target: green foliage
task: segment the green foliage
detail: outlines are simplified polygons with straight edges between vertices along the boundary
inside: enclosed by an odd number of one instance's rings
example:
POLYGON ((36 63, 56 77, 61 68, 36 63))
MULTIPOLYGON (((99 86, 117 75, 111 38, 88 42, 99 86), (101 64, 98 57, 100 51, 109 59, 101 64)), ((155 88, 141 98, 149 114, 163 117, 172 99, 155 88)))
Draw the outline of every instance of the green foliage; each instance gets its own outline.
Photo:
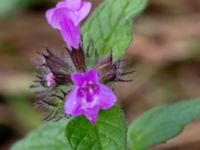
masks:
POLYGON ((50 122, 46 124, 35 130, 31 133, 23 140, 14 145, 11 149, 12 150, 71 150, 69 146, 68 145, 70 144, 68 144, 64 134, 64 131, 67 123, 66 119, 64 119, 58 122, 50 122))
POLYGON ((75 149, 82 150, 114 150, 112 149, 119 150, 125 150, 127 142, 126 138, 127 134, 126 123, 123 114, 119 108, 116 106, 111 109, 106 111, 101 111, 96 125, 92 125, 85 117, 81 116, 73 119, 68 122, 66 119, 64 119, 58 122, 51 122, 43 125, 29 134, 25 139, 15 144, 11 149, 12 150, 53 150, 77 150, 75 149), (66 138, 64 132, 66 127, 66 138))
POLYGON ((13 14, 17 11, 21 9, 26 6, 26 4, 30 1, 24 0, 1 0, 0 9, 0 19, 3 17, 8 16, 10 13, 13 14))
POLYGON ((135 121, 134 121, 130 127, 129 133, 128 134, 130 141, 133 150, 143 150, 148 148, 149 147, 166 142, 169 139, 179 134, 188 123, 189 123, 200 116, 200 100, 198 99, 199 100, 194 100, 182 102, 173 105, 156 108, 149 111, 145 113, 135 121))
POLYGON ((66 136, 69 143, 73 150, 126 150, 127 140, 126 141, 127 134, 126 123, 124 119, 124 116, 119 107, 115 106, 112 109, 104 111, 101 111, 96 125, 92 125, 85 117, 81 116, 73 119, 69 121, 69 122, 66 129, 66 136))
POLYGON ((0 16, 8 15, 6 14, 9 13, 11 11, 15 10, 15 7, 19 1, 20 0, 3 0, 1 1, 0 10, 0 16))
MULTIPOLYGON (((132 39, 132 18, 136 16, 138 14, 143 10, 147 3, 147 0, 105 0, 101 5, 101 6, 97 8, 95 12, 91 15, 82 29, 84 44, 86 47, 92 39, 94 43, 94 48, 96 49, 98 54, 101 58, 109 55, 112 51, 114 59, 114 61, 119 59, 123 56, 127 49, 132 39)), ((93 63, 92 61, 88 63, 93 63)), ((95 60, 95 56, 93 56, 94 58, 95 60)))

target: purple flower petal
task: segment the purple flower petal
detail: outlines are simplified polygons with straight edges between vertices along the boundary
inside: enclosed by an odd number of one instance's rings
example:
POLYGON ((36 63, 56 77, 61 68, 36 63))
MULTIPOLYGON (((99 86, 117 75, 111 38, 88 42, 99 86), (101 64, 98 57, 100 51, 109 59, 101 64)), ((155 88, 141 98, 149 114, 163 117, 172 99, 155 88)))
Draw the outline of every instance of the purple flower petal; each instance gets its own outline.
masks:
POLYGON ((80 9, 79 11, 78 9, 78 15, 79 13, 78 18, 79 22, 81 22, 86 16, 87 18, 87 14, 88 15, 90 11, 92 6, 90 2, 84 2, 81 8, 80 9))
POLYGON ((75 73, 71 75, 71 79, 75 85, 81 86, 84 82, 84 76, 82 74, 78 73, 75 73))
POLYGON ((67 44, 67 47, 71 50, 73 49, 71 48, 77 49, 79 48, 81 40, 80 37, 80 31, 79 27, 74 25, 73 21, 66 18, 67 19, 63 19, 60 23, 61 27, 61 33, 63 38, 67 44))
POLYGON ((50 88, 54 88, 56 85, 55 77, 54 77, 53 73, 49 73, 46 78, 47 82, 47 86, 50 88))
POLYGON ((66 7, 71 9, 76 10, 80 8, 82 3, 81 0, 65 0, 66 6, 66 7))
POLYGON ((99 98, 98 96, 100 107, 105 110, 106 110, 110 108, 116 103, 117 99, 115 95, 111 89, 106 86, 102 84, 99 85, 100 89, 99 98))
MULTIPOLYGON (((47 10, 45 14, 47 20, 50 25, 52 24, 52 16, 55 14, 53 13, 57 10, 54 8, 47 10)), ((55 28, 55 26, 52 27, 55 28)))
POLYGON ((81 101, 77 96, 77 88, 76 88, 70 92, 67 96, 67 99, 64 106, 65 110, 64 108, 66 114, 69 114, 73 116, 77 116, 81 115, 80 107, 80 103, 81 101))
POLYGON ((56 8, 66 7, 66 1, 60 1, 62 2, 58 2, 56 6, 56 8))
POLYGON ((84 111, 83 112, 84 116, 93 124, 96 124, 97 119, 99 110, 99 107, 95 107, 88 109, 84 111))
POLYGON ((57 9, 55 10, 53 16, 52 14, 51 22, 50 22, 53 28, 58 29, 60 30, 61 28, 61 21, 68 20, 72 20, 75 25, 79 24, 78 23, 78 19, 76 15, 70 10, 66 8, 59 8, 61 9, 57 9))
POLYGON ((88 80, 93 81, 95 83, 99 82, 99 76, 100 76, 98 72, 96 70, 92 69, 90 70, 88 70, 85 74, 85 79, 88 80))

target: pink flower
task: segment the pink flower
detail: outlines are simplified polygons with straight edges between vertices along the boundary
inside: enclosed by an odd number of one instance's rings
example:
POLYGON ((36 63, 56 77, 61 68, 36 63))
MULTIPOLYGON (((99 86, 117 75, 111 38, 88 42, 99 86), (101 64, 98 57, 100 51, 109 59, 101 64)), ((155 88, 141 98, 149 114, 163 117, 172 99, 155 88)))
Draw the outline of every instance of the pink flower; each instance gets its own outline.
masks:
POLYGON ((92 69, 94 70, 90 70, 83 74, 77 73, 72 74, 71 77, 72 80, 75 85, 74 88, 67 96, 65 104, 65 113, 74 116, 78 116, 82 114, 92 123, 94 124, 96 123, 99 110, 101 109, 105 110, 111 108, 116 102, 116 97, 112 90, 108 87, 100 83, 99 78, 99 74, 96 70, 92 69))
POLYGON ((55 77, 54 77, 53 73, 49 73, 46 78, 47 80, 47 86, 50 88, 54 88, 56 85, 55 77))
POLYGON ((71 48, 78 49, 81 41, 80 34, 79 24, 89 13, 91 9, 91 3, 89 2, 83 2, 80 0, 63 0, 65 1, 58 2, 55 8, 49 9, 46 13, 46 17, 49 24, 55 29, 59 29, 64 40, 67 44, 67 47, 71 50, 73 49, 71 48))

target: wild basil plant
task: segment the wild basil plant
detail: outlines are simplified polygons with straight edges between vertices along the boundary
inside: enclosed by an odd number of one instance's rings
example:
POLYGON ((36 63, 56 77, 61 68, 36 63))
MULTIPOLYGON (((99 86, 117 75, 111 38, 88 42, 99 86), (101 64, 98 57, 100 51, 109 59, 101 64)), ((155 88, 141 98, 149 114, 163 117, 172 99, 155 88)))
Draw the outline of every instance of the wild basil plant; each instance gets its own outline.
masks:
POLYGON ((124 77, 132 72, 124 72, 122 66, 124 62, 123 57, 132 39, 132 19, 142 11, 147 4, 147 0, 104 0, 100 6, 94 11, 80 30, 80 24, 89 14, 92 7, 92 3, 88 1, 74 0, 64 0, 57 3, 55 7, 46 11, 46 18, 50 26, 55 29, 59 30, 62 37, 66 45, 66 49, 62 55, 58 55, 54 52, 48 49, 41 53, 41 61, 36 61, 38 72, 37 79, 32 86, 37 98, 36 105, 49 111, 49 115, 45 118, 48 122, 29 134, 26 138, 13 146, 11 150, 124 150, 128 149, 137 150, 143 150, 153 146, 164 142, 180 133, 187 124, 200 116, 200 102, 198 99, 179 103, 169 106, 159 107, 146 112, 131 124, 128 130, 124 115, 117 103, 117 97, 111 86, 113 82, 132 82, 124 77))

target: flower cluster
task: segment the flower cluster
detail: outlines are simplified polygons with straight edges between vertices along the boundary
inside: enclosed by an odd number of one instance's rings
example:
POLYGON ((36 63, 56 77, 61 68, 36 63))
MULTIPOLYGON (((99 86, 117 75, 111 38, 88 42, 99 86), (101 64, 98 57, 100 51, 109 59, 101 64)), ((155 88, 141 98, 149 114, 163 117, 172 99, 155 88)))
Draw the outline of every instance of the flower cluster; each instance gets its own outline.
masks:
MULTIPOLYGON (((67 45, 67 49, 62 56, 58 56, 53 53, 49 50, 42 53, 42 63, 38 64, 40 72, 38 76, 39 80, 36 80, 36 85, 32 86, 36 92, 38 101, 36 102, 40 105, 50 110, 55 110, 46 118, 51 119, 59 114, 64 114, 64 116, 75 116, 84 115, 91 123, 95 124, 97 120, 98 113, 100 109, 106 110, 112 107, 116 102, 116 97, 112 89, 104 84, 114 81, 126 81, 121 78, 122 75, 126 75, 128 73, 122 73, 120 68, 121 64, 121 61, 113 63, 112 54, 104 59, 100 60, 93 68, 88 68, 85 62, 87 52, 83 49, 81 42, 79 25, 82 20, 88 15, 91 8, 91 2, 83 2, 80 0, 65 0, 58 3, 55 8, 50 9, 46 12, 46 16, 47 20, 52 27, 56 29, 60 30, 61 34, 67 45)), ((64 117, 62 115, 58 117, 64 117)))
POLYGON ((95 124, 99 110, 100 109, 106 109, 104 110, 111 108, 116 102, 116 98, 114 94, 111 89, 106 86, 99 81, 100 76, 98 72, 96 70, 92 69, 82 74, 80 73, 75 73, 70 76, 72 80, 75 85, 74 89, 68 94, 65 105, 65 112, 74 116, 78 116, 82 114, 84 114, 91 122, 95 124))

